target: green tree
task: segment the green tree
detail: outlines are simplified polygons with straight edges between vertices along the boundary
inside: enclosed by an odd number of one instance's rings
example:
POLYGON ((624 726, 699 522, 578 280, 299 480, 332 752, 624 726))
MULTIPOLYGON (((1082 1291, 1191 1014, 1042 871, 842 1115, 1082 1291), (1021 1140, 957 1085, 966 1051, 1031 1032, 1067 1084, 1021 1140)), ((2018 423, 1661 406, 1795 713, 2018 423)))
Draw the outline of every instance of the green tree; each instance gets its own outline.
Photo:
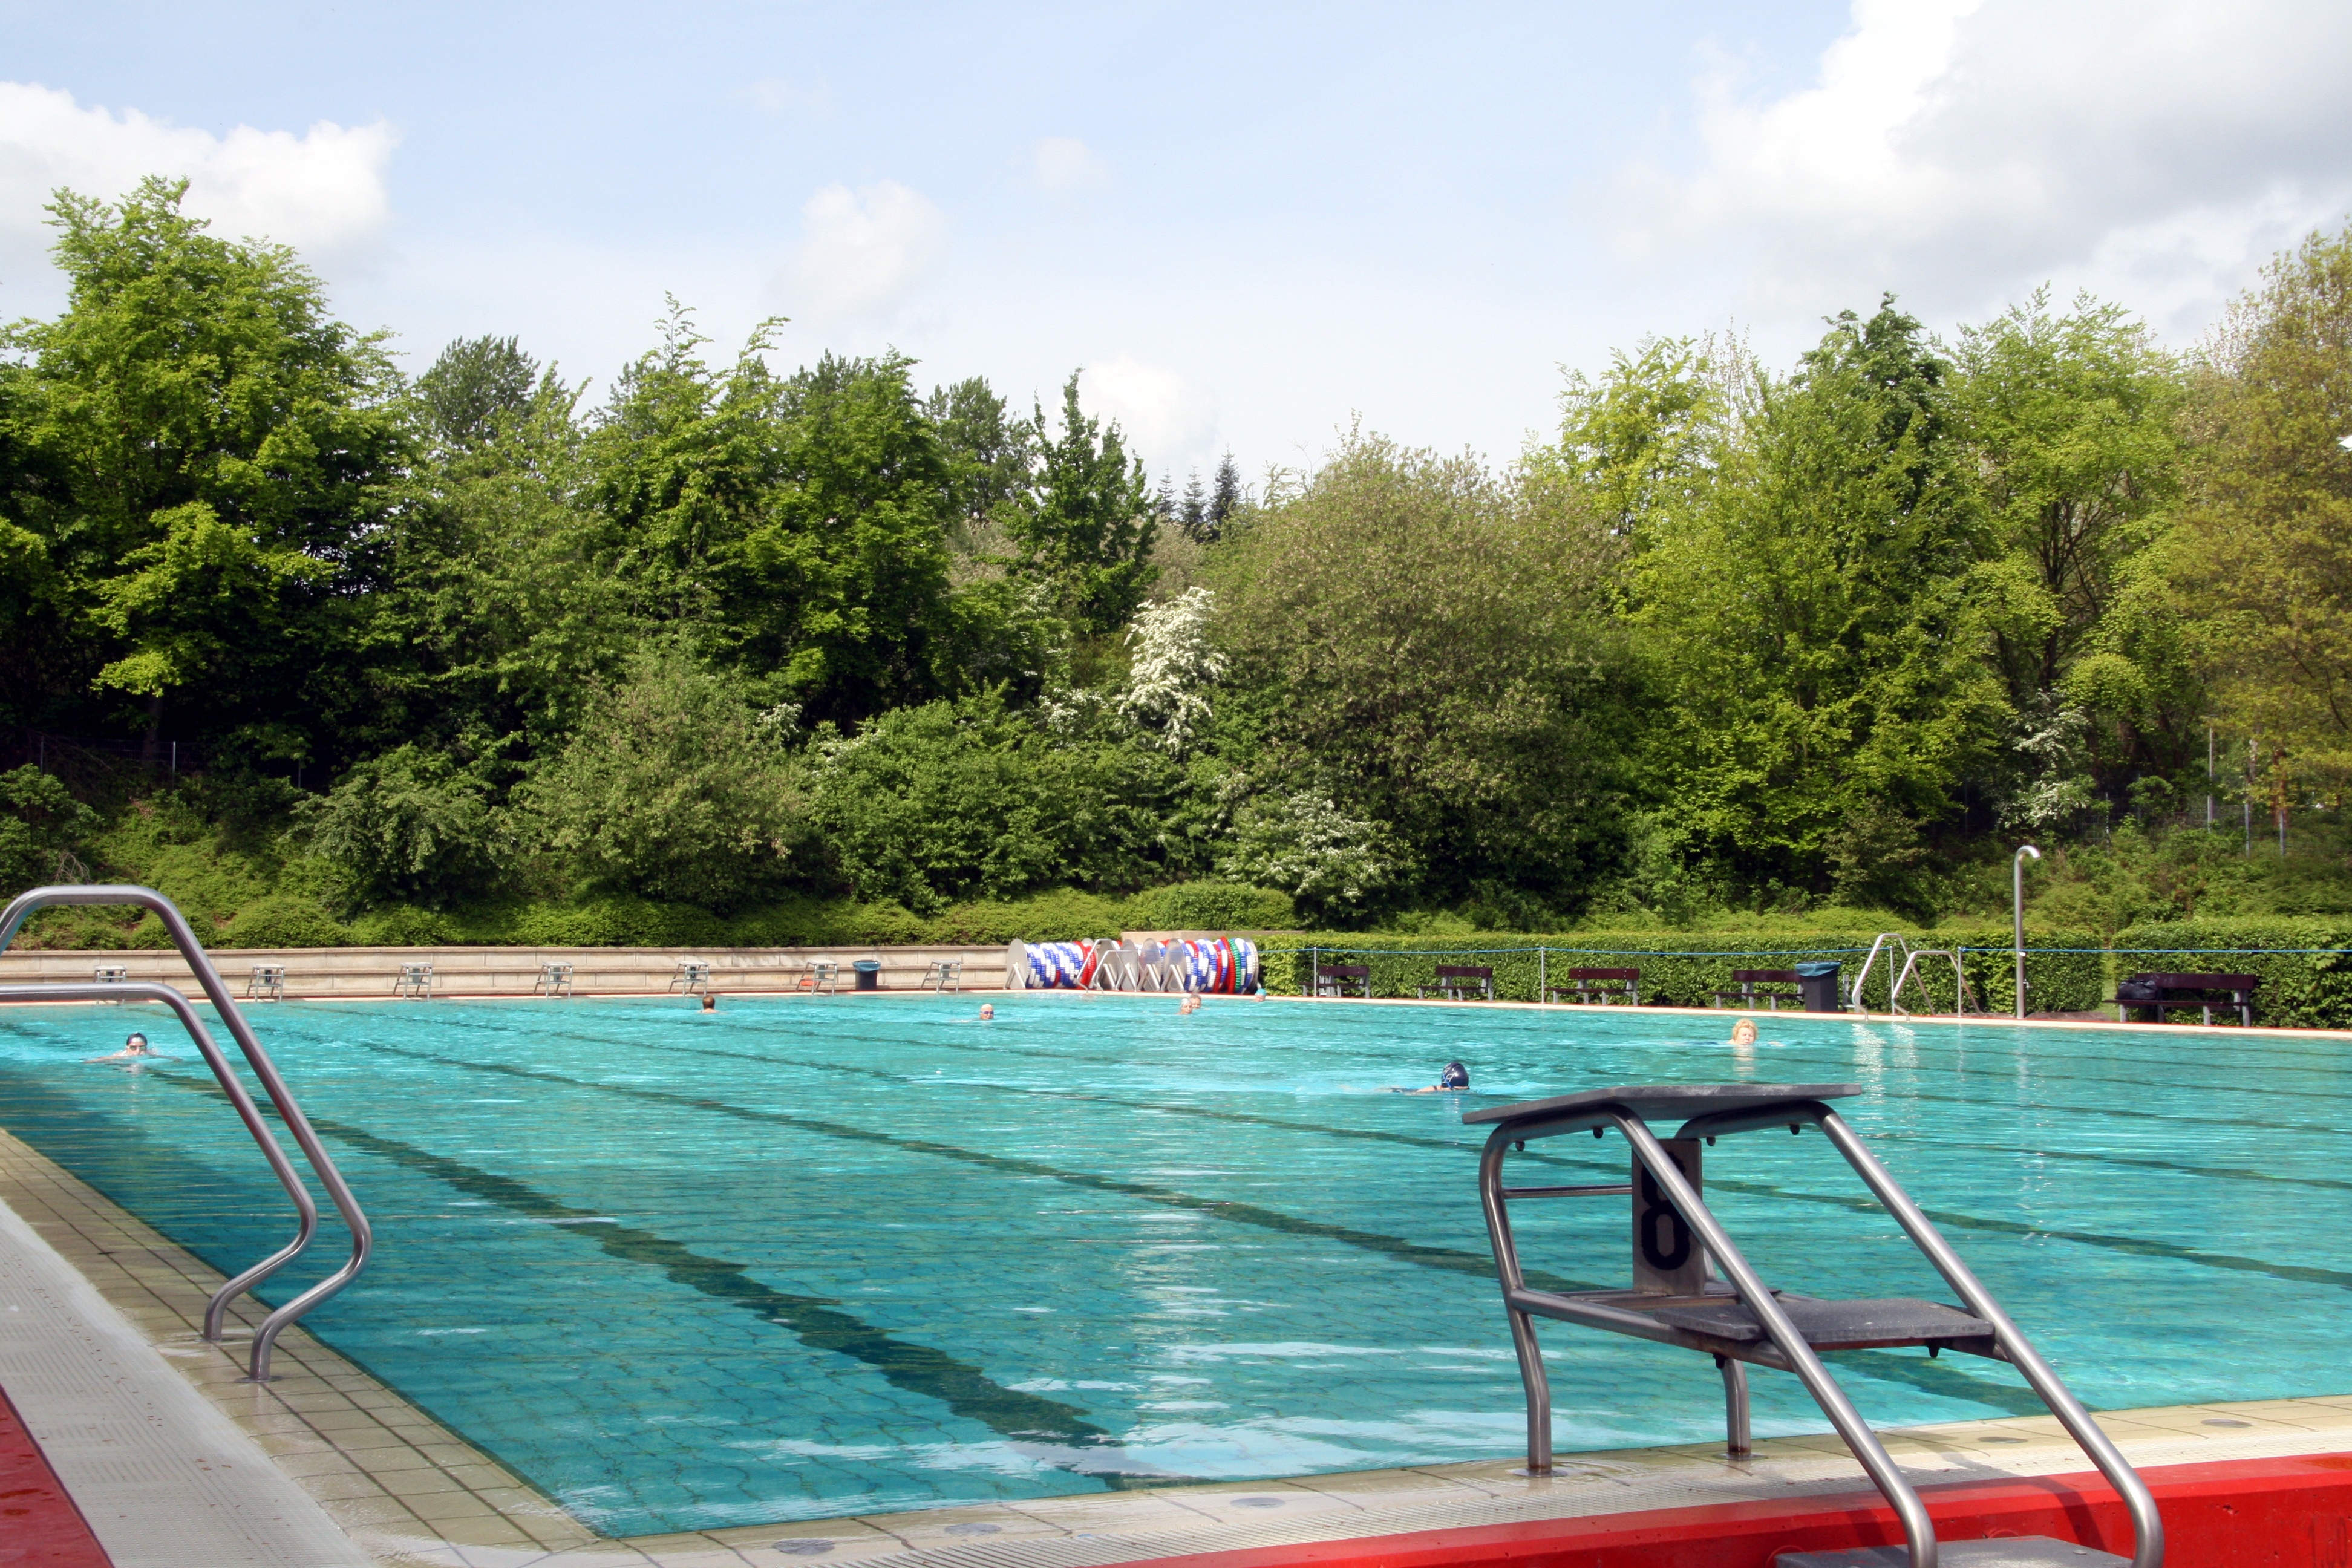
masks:
POLYGON ((501 422, 520 417, 530 409, 543 384, 541 368, 520 347, 517 337, 485 337, 452 341, 417 382, 414 392, 432 437, 455 447, 474 447, 493 438, 501 422))
POLYGON ((490 788, 478 773, 449 755, 404 745, 353 766, 326 795, 307 797, 296 806, 297 822, 310 850, 341 870, 342 901, 354 910, 399 900, 441 909, 488 890, 497 874, 496 829, 490 788))
POLYGON ((2345 444, 2352 430, 2352 226, 2334 234, 2315 234, 2266 268, 2262 286, 2239 302, 2200 376, 2192 427, 2200 442, 2189 498, 2170 550, 2172 580, 2199 658, 2214 680, 2217 710, 2237 733, 2261 732, 2265 753, 2336 784, 2352 773, 2352 453, 2345 444))
MULTIPOLYGON (((404 452, 394 377, 376 336, 362 336, 330 316, 322 286, 284 247, 216 239, 179 210, 185 185, 149 178, 117 205, 62 192, 52 205, 56 259, 69 281, 69 308, 56 321, 20 321, 0 332, 0 349, 14 358, 0 410, 19 472, 0 545, 24 610, 1 632, 0 664, 23 657, 50 681, 32 705, 60 716, 85 710, 92 692, 138 703, 152 737, 172 705, 188 726, 216 732, 291 721, 316 732, 365 706, 370 683, 352 679, 371 590, 381 581, 377 542, 404 452)), ((111 721, 136 724, 141 715, 116 706, 111 721)))
POLYGON ((1029 716, 1010 711, 992 690, 961 700, 894 710, 847 739, 825 731, 814 744, 814 819, 824 830, 841 874, 861 898, 894 900, 927 914, 961 899, 995 898, 1076 883, 1098 890, 1126 890, 1152 880, 1165 799, 1179 777, 1171 763, 1129 733, 1051 734, 1029 716))
MULTIPOLYGON (((1256 753, 1246 765, 1254 788, 1288 803, 1255 815, 1266 842, 1347 844, 1363 865, 1425 867, 1425 880, 1369 870, 1342 879, 1361 904, 1376 886, 1392 896, 1464 897, 1484 886, 1524 886, 1560 909, 1574 909, 1614 852, 1621 780, 1612 769, 1629 719, 1623 656, 1605 620, 1605 595, 1621 547, 1577 491, 1525 474, 1496 475, 1475 460, 1406 449, 1378 437, 1352 436, 1312 479, 1269 500, 1217 558, 1221 632, 1234 651, 1232 722, 1253 729, 1256 753), (1381 836, 1351 825, 1384 824, 1381 836)), ((1235 871, 1257 879, 1275 875, 1268 861, 1235 871)), ((1290 883, 1285 888, 1316 902, 1314 890, 1290 883)))
POLYGON ((1985 536, 1979 500, 1948 416, 1948 365, 1891 300, 1868 321, 1844 312, 1790 380, 1762 384, 1755 407, 1709 454, 1704 487, 1654 513, 1633 576, 1634 616, 1660 703, 1646 734, 1651 786, 1732 862, 1740 882, 1826 890, 1828 845, 1841 832, 1887 841, 1889 812, 1916 825, 1943 817, 1959 780, 1984 759, 2010 712, 1997 676, 1988 667, 1970 574, 1985 536))
POLYGON ((30 764, 0 774, 0 888, 9 895, 44 883, 83 880, 77 853, 99 826, 98 814, 74 797, 60 780, 30 764))
POLYGON ((515 792, 523 838, 552 856, 554 865, 586 890, 620 892, 728 910, 775 891, 791 880, 806 837, 804 799, 781 725, 752 711, 739 683, 700 666, 673 640, 651 645, 633 659, 621 684, 598 692, 571 742, 515 792))
POLYGON ((1973 449, 1987 511, 1986 557, 1976 574, 1992 653, 2010 702, 2033 733, 2063 711, 2081 714, 2089 745, 2084 761, 2119 792, 2133 775, 2175 772, 2197 742, 2202 693, 2178 655, 2178 635, 2143 589, 2147 552, 2162 541, 2179 487, 2181 380, 2174 363, 2121 307, 2082 297, 2068 313, 2054 314, 2042 291, 1987 326, 1963 330, 1950 397, 1958 437, 1973 449))
POLYGON ((1080 631, 1099 636, 1121 629, 1148 596, 1155 573, 1152 557, 1159 514, 1143 465, 1129 455, 1117 424, 1105 425, 1083 413, 1078 395, 1078 377, 1073 374, 1064 389, 1059 436, 1046 441, 1043 408, 1037 410, 1034 428, 1040 432, 1033 488, 1010 511, 1007 530, 1020 552, 1018 571, 1053 585, 1080 631))
POLYGON ((851 721, 959 687, 943 504, 950 489, 950 468, 907 377, 912 362, 896 354, 870 362, 826 358, 786 381, 773 400, 768 482, 755 520, 715 555, 715 646, 748 672, 767 677, 775 697, 800 702, 808 720, 851 721))

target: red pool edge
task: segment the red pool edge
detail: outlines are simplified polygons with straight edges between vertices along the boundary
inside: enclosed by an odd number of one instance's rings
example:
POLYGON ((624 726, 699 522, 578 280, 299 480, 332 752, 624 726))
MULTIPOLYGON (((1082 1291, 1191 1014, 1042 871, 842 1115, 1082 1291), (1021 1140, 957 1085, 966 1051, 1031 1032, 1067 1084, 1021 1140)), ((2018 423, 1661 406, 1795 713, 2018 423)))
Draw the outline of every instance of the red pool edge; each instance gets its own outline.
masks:
MULTIPOLYGON (((1779 1552, 1901 1543, 1903 1537, 1892 1511, 1874 1491, 1616 1513, 1150 1559, 1150 1568, 1769 1568, 1779 1552)), ((2352 1562, 2352 1453, 2145 1468, 2165 1526, 2168 1568, 2347 1568, 2352 1562)), ((2130 1556, 2130 1523, 2122 1504, 2095 1472, 1929 1485, 1920 1489, 1943 1540, 2042 1535, 2130 1556)))
POLYGON ((110 1561, 4 1391, 0 1389, 0 1563, 55 1568, 112 1568, 110 1561))

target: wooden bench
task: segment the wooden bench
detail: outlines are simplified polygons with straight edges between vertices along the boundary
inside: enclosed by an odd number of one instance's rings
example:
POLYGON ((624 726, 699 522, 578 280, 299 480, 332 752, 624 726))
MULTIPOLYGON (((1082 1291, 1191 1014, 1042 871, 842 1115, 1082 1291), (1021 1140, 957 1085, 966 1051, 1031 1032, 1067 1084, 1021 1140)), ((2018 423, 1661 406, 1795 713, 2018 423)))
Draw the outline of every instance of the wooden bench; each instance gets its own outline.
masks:
POLYGON ((1608 1005, 1621 997, 1632 1005, 1639 1005, 1638 983, 1641 972, 1638 968, 1573 969, 1566 972, 1567 985, 1547 984, 1546 1001, 1561 1000, 1582 1004, 1608 1005))
POLYGON ((2214 1008, 2236 1009, 2242 1025, 2251 1027, 2254 993, 2260 983, 2259 975, 2221 973, 2147 973, 2132 975, 2118 987, 2116 1001, 2118 1022, 2128 1022, 2127 1010, 2135 1008, 2153 1011, 2158 1023, 2164 1022, 2167 1010, 2199 1009, 2204 1024, 2210 1025, 2214 1008), (2150 996, 2125 996, 2124 984, 2154 992, 2150 996), (2221 1000, 2210 994, 2228 992, 2228 1001, 2221 1000))
POLYGON ((1434 985, 1416 988, 1416 997, 1426 998, 1429 991, 1434 989, 1444 999, 1457 1001, 1465 999, 1465 994, 1475 988, 1482 1000, 1494 1000, 1493 972, 1492 966, 1437 965, 1434 971, 1434 985))
POLYGON ((1318 965, 1314 972, 1314 994, 1318 996, 1344 996, 1349 983, 1357 985, 1362 997, 1369 1000, 1371 994, 1370 981, 1370 970, 1368 964, 1349 965, 1318 965))
POLYGON ((1778 1001, 1786 1000, 1801 1006, 1801 992, 1795 990, 1759 991, 1759 985, 1797 986, 1801 978, 1794 970, 1734 970, 1731 976, 1736 989, 1716 991, 1711 1005, 1720 1006, 1725 1000, 1736 1001, 1743 1009, 1761 1005, 1777 1013, 1778 1001))

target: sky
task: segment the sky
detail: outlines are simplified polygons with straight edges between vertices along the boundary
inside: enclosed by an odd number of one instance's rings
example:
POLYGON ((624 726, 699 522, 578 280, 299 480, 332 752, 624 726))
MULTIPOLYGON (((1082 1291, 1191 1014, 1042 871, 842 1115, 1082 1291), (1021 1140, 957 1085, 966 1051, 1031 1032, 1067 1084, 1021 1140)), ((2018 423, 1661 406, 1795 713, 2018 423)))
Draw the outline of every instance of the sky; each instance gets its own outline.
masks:
POLYGON ((1735 4, 1005 5, 723 4, 73 5, 0 0, 0 317, 54 315, 64 300, 42 209, 57 186, 110 198, 152 172, 190 179, 188 206, 225 233, 294 244, 325 279, 344 320, 389 331, 412 374, 457 336, 510 334, 597 397, 677 297, 725 355, 771 315, 781 363, 901 350, 927 384, 980 374, 1018 403, 1053 406, 1071 373, 1151 467, 1177 480, 1232 452, 1246 476, 1311 467, 1350 426, 1506 461, 1552 426, 1566 370, 1595 372, 1645 336, 1732 331, 1784 367, 1843 309, 1869 311, 1885 292, 1945 334, 2050 288, 2060 303, 2084 289, 2140 312, 2167 344, 2191 349, 2275 252, 2352 215, 2352 5, 2307 0, 1873 0, 1735 4))

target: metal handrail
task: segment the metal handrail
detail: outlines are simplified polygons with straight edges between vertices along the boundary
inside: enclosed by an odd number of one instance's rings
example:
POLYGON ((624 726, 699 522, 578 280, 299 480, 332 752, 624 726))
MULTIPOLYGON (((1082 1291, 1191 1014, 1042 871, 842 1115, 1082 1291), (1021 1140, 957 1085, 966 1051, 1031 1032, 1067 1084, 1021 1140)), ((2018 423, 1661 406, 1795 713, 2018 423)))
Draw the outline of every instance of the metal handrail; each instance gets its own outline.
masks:
MULTIPOLYGON (((1643 1314, 1599 1303, 1590 1295, 1567 1299, 1528 1289, 1507 1208, 1507 1199, 1627 1193, 1625 1186, 1507 1187, 1501 1179, 1506 1153, 1560 1124, 1504 1121, 1494 1127, 1480 1155, 1481 1200, 1527 1399, 1529 1474, 1552 1469, 1550 1395, 1531 1311, 1696 1350, 1713 1350, 1725 1384, 1730 1446, 1736 1458, 1747 1450, 1749 1415, 1747 1385, 1733 1355, 1790 1372, 1800 1380, 1898 1518, 1910 1568, 1936 1568, 1941 1555, 1932 1520, 1913 1486, 1768 1286, 1704 1202, 1696 1186, 1642 1118, 1622 1103, 1591 1105, 1568 1130, 1616 1128, 1630 1144, 1639 1171, 1646 1173, 1761 1330, 1767 1344, 1746 1352, 1645 1320, 1643 1314)), ((2149 1487, 1921 1210, 1837 1112, 1815 1100, 1719 1112, 1686 1121, 1675 1138, 1688 1142, 1783 1124, 1818 1126, 1915 1247, 1959 1297, 1966 1311, 1990 1328, 1992 1349, 1970 1351, 2010 1362, 2124 1501, 2135 1532, 2132 1568, 2163 1568, 2166 1533, 2149 1487)))
MULTIPOLYGON (((268 1381, 273 1344, 285 1328, 347 1287, 364 1268, 372 1248, 372 1230, 366 1216, 186 921, 171 900, 153 889, 124 885, 38 887, 17 897, 0 911, 0 952, 5 952, 26 918, 38 909, 60 905, 131 905, 148 909, 159 917, 288 1129, 327 1191, 353 1237, 351 1258, 337 1270, 268 1314, 255 1332, 248 1366, 253 1382, 268 1381)), ((173 1006, 293 1200, 299 1217, 298 1234, 287 1247, 225 1283, 207 1303, 205 1339, 218 1342, 228 1302, 268 1279, 308 1247, 318 1228, 318 1209, 253 1103, 195 1017, 187 997, 170 986, 143 984, 0 986, 0 1002, 143 998, 173 1006)))
MULTIPOLYGON (((1849 1002, 1850 1009, 1867 1017, 1868 1014, 1864 988, 1870 972, 1882 952, 1890 943, 1903 951, 1907 958, 1911 951, 1906 938, 1896 932, 1885 932, 1877 935, 1853 983, 1849 1002)), ((1890 952, 1889 962, 1894 962, 1890 952)))
MULTIPOLYGON (((1955 1016, 1965 1016, 1972 988, 1965 976, 1959 949, 1938 950, 1923 948, 1909 951, 1905 965, 1890 992, 1890 1011, 1896 1016, 1907 1018, 1913 1015, 1901 1005, 1899 998, 1903 984, 1912 977, 1917 961, 1922 958, 1950 958, 1956 976, 1955 1016)), ((1984 1010, 1979 1001, 1978 1010, 1981 1014, 1984 1010)), ((1922 974, 1920 982, 1924 991, 1925 980, 1922 974)))

